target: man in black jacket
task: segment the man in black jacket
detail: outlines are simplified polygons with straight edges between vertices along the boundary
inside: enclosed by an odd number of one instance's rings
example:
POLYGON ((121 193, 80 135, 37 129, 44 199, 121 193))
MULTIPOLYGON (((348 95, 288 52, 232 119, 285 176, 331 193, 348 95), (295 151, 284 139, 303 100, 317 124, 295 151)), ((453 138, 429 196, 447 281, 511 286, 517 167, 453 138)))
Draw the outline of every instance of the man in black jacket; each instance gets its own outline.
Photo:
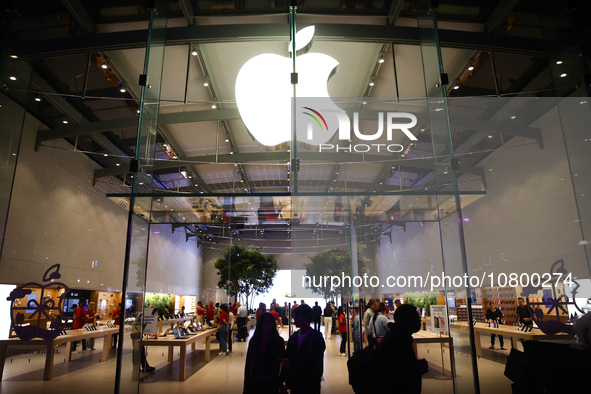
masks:
POLYGON ((320 325, 322 312, 322 308, 319 306, 317 301, 316 300, 315 305, 312 309, 313 311, 313 315, 314 329, 319 331, 320 329, 320 325))
POLYGON ((310 326, 313 316, 312 308, 305 304, 297 307, 294 312, 294 318, 296 326, 301 329, 290 336, 287 347, 286 354, 288 361, 284 362, 284 366, 287 370, 286 382, 291 394, 320 394, 321 390, 321 379, 323 375, 323 358, 326 347, 324 339, 321 333, 310 326))

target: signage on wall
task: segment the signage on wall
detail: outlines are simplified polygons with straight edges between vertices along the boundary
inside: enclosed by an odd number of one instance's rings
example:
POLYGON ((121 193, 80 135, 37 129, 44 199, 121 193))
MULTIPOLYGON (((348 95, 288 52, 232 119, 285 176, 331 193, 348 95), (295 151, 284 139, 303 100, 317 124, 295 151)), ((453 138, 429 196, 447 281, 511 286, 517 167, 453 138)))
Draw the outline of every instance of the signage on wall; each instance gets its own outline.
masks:
MULTIPOLYGON (((348 142, 351 138, 351 122, 347 113, 335 105, 329 95, 327 84, 331 77, 337 73, 339 64, 337 60, 325 54, 319 53, 308 53, 312 45, 315 29, 313 25, 296 32, 297 79, 296 90, 296 137, 298 141, 311 145, 319 146, 320 151, 332 150, 350 152, 366 152, 370 150, 380 152, 402 152, 405 148, 399 144, 366 144, 348 145, 328 144, 338 131, 338 140, 348 142)), ((263 145, 275 146, 292 140, 292 100, 294 95, 292 82, 289 77, 293 70, 293 59, 275 54, 267 53, 253 57, 244 64, 238 73, 235 89, 237 105, 242 119, 252 136, 263 145)), ((362 134, 359 127, 359 113, 353 112, 353 131, 355 136, 363 141, 375 141, 383 135, 383 124, 386 120, 386 135, 388 142, 392 140, 394 130, 402 131, 412 142, 418 140, 409 129, 417 125, 416 115, 404 112, 378 112, 378 131, 372 134, 362 134)), ((287 51, 292 52, 291 42, 287 51)))
POLYGON ((56 264, 48 268, 43 277, 43 284, 32 282, 27 283, 14 289, 6 299, 11 302, 10 312, 12 325, 17 336, 22 340, 29 340, 35 338, 40 338, 44 340, 52 340, 56 338, 65 327, 67 323, 62 323, 60 312, 63 308, 64 300, 69 289, 65 284, 54 281, 61 278, 61 274, 59 273, 60 265, 56 264), (40 288, 41 293, 41 303, 35 298, 30 297, 32 293, 31 287, 36 287, 40 288), (56 290, 55 294, 59 294, 60 290, 64 289, 56 300, 51 295, 52 288, 56 290), (46 324, 48 320, 50 323, 48 328, 46 324), (25 320, 30 324, 26 325, 25 320), (26 300, 23 304, 22 300, 26 300))

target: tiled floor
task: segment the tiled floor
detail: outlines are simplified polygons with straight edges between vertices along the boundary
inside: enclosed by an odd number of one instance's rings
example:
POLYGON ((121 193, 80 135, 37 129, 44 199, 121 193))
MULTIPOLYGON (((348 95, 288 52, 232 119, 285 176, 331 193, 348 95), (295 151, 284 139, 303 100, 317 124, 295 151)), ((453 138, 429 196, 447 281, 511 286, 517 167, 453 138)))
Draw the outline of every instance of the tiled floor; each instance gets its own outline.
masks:
MULTIPOLYGON (((46 382, 42 380, 43 374, 44 356, 39 354, 8 356, 0 389, 1 393, 17 394, 34 393, 61 394, 70 392, 99 393, 113 393, 116 364, 114 349, 108 362, 100 362, 103 341, 96 340, 96 351, 75 354, 70 362, 64 361, 63 346, 58 348, 61 354, 56 355, 52 381, 46 382)), ((172 364, 167 363, 167 348, 148 347, 148 362, 157 368, 155 372, 147 375, 140 385, 142 394, 227 393, 242 393, 245 357, 248 343, 233 344, 233 352, 227 356, 220 356, 213 352, 211 363, 204 362, 204 344, 198 343, 196 352, 189 353, 187 365, 187 381, 178 382, 178 347, 172 364)), ((322 384, 322 394, 343 394, 354 393, 348 383, 347 358, 338 356, 340 337, 333 335, 331 340, 327 342, 324 377, 322 384)), ((503 374, 507 352, 484 350, 484 358, 479 361, 479 365, 482 393, 511 393, 510 382, 503 374)), ((442 374, 441 363, 441 347, 437 344, 420 344, 418 348, 418 357, 428 359, 430 370, 423 378, 423 393, 453 393, 453 380, 439 380, 434 378, 442 374)), ((474 393, 470 359, 465 353, 457 351, 455 355, 457 368, 456 393, 474 393)), ((125 349, 122 372, 122 393, 134 393, 137 383, 131 380, 131 349, 125 349)), ((456 350, 465 350, 468 339, 460 335, 455 338, 456 350)), ((444 348, 445 375, 450 377, 448 348, 444 348)), ((391 375, 383 377, 395 384, 397 379, 403 379, 393 371, 391 375)), ((282 335, 287 338, 287 329, 282 335)), ((217 348, 218 344, 214 342, 213 347, 217 348)))

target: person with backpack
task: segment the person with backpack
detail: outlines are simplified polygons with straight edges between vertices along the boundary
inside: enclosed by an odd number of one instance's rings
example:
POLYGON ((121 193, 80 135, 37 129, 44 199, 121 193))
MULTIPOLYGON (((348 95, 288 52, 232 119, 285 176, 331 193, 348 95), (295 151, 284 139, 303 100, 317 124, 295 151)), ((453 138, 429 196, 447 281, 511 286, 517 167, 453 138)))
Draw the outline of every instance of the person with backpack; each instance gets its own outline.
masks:
POLYGON ((332 307, 330 303, 327 303, 326 307, 324 308, 324 312, 323 317, 325 329, 324 331, 324 335, 327 340, 331 340, 332 322, 332 317, 333 311, 332 307))
POLYGON ((388 326, 389 322, 388 318, 384 314, 385 310, 384 303, 381 303, 377 310, 375 311, 374 315, 371 320, 369 326, 369 330, 376 342, 376 346, 379 348, 383 340, 383 339, 390 330, 388 326))

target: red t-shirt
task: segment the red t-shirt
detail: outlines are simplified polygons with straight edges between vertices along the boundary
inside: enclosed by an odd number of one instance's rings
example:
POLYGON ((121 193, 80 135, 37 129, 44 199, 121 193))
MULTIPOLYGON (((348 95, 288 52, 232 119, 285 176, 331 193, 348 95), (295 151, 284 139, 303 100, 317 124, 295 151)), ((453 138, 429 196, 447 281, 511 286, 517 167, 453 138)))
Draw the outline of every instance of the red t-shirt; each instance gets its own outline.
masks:
POLYGON ((112 317, 114 320, 114 324, 116 325, 120 325, 120 312, 118 308, 117 310, 115 310, 112 316, 112 317))
POLYGON ((345 315, 343 314, 342 313, 339 317, 339 333, 345 333, 347 332, 346 319, 345 315))
POLYGON ((227 324, 228 320, 229 321, 228 317, 228 313, 222 311, 220 317, 220 324, 227 324))
POLYGON ((278 313, 274 310, 272 310, 268 313, 271 313, 273 316, 275 320, 275 321, 279 321, 279 317, 278 313))
POLYGON ((205 312, 203 307, 199 306, 197 308, 197 315, 200 316, 204 316, 205 312))
POLYGON ((385 305, 385 315, 390 313, 389 309, 387 305, 385 305))
POLYGON ((215 308, 213 306, 209 306, 206 308, 207 318, 207 319, 212 320, 214 317, 214 312, 215 308))
POLYGON ((76 329, 82 328, 88 321, 85 319, 86 315, 86 312, 83 307, 79 306, 76 310, 76 318, 74 319, 73 328, 76 329))

